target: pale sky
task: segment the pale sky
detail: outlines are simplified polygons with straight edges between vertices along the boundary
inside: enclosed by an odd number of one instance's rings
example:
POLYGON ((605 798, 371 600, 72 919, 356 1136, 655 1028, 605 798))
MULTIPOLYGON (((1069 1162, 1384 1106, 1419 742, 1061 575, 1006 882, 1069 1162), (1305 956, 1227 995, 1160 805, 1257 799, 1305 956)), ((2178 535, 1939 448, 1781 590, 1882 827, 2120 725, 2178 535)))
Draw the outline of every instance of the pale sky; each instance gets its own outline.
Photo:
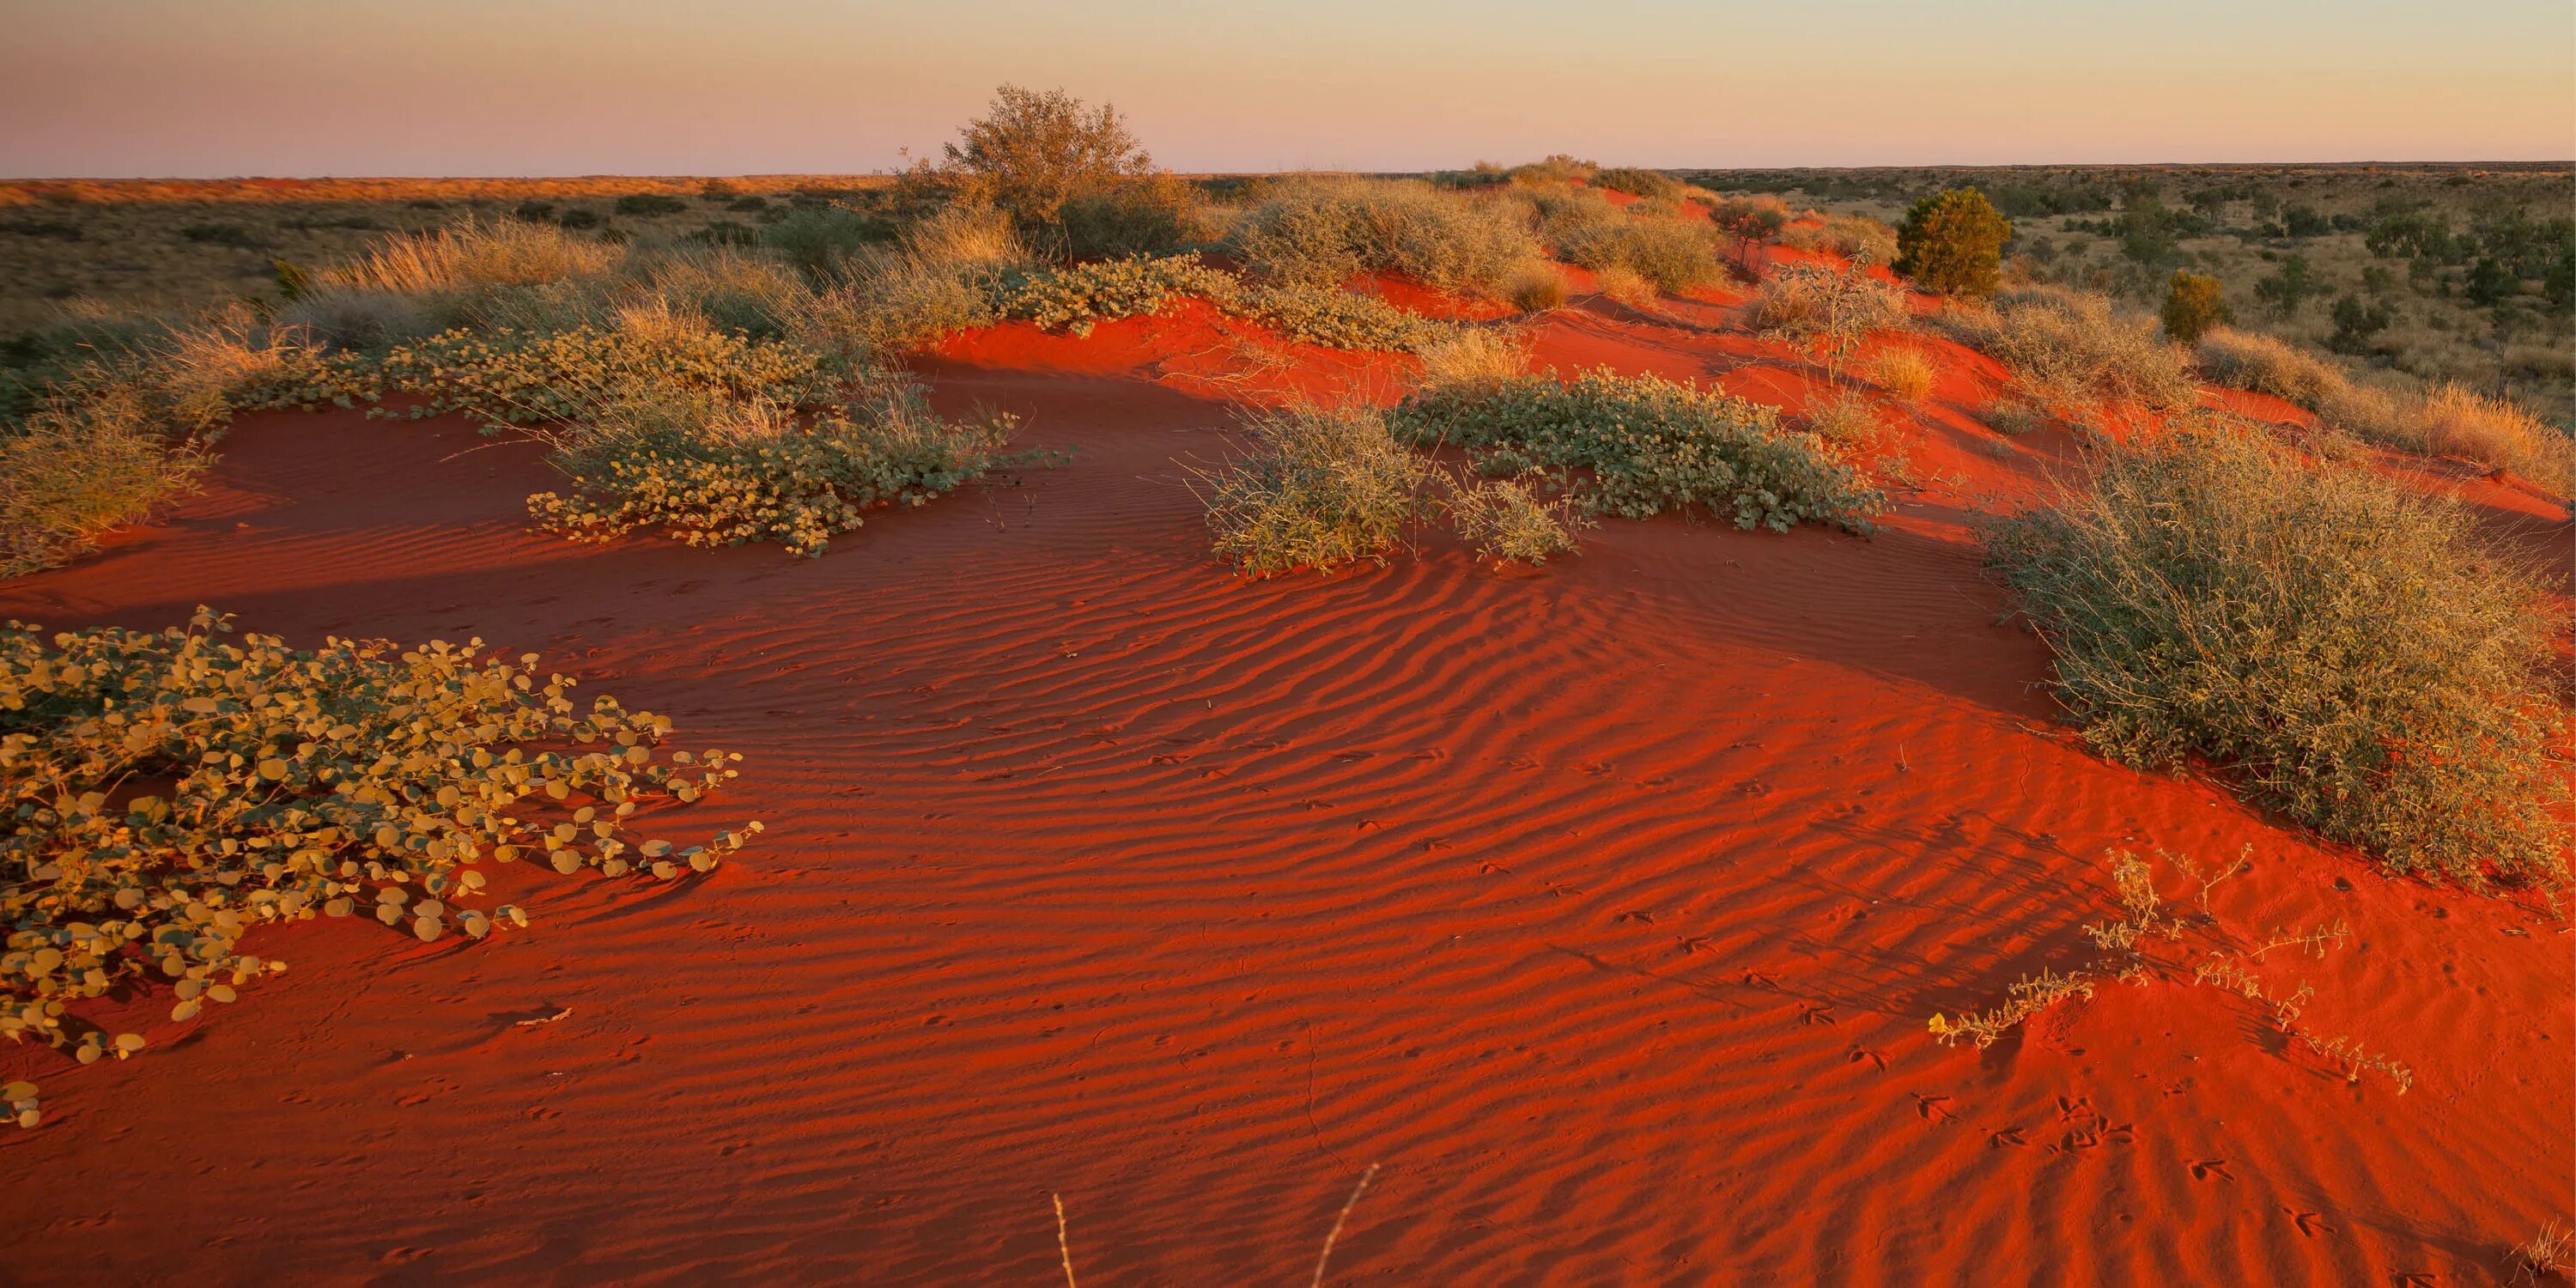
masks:
POLYGON ((1151 0, 697 0, 0 0, 0 177, 856 173, 898 166, 900 148, 931 153, 1005 81, 1116 103, 1162 164, 1187 171, 1437 168, 1571 152, 1607 163, 1678 167, 2209 161, 2576 159, 2576 7, 2567 0, 2067 0, 1568 0, 1303 0, 1299 3, 1151 0))

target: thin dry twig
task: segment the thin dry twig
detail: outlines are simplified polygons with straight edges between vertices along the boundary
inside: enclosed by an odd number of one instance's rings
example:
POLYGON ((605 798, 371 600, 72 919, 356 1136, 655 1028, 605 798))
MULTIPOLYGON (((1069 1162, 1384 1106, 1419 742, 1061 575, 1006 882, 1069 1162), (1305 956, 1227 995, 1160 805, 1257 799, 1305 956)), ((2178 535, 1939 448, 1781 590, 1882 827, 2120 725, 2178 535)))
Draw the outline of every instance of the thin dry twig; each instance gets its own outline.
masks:
POLYGON ((1065 1212, 1060 1193, 1051 1193, 1058 1230, 1059 1248, 1062 1266, 1069 1288, 1078 1288, 1070 1255, 1065 1212))
POLYGON ((1309 1288, 1321 1288, 1330 1255, 1353 1208, 1379 1169, 1379 1164, 1372 1163, 1362 1176, 1341 1210, 1323 1246, 1309 1288))

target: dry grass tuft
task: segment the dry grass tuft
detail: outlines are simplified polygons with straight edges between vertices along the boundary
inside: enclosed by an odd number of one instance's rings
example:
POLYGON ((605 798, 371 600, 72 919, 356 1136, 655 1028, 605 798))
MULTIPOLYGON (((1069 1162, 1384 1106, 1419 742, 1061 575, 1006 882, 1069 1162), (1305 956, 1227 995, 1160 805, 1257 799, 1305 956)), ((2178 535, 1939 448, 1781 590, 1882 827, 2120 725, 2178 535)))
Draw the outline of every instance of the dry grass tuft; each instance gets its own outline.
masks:
POLYGON ((1520 377, 1528 370, 1529 354, 1513 333, 1495 328, 1459 328, 1416 350, 1422 366, 1420 382, 1425 389, 1474 389, 1494 386, 1520 377))
POLYGON ((536 285, 603 273, 623 258, 622 247, 573 237, 554 226, 517 220, 483 222, 470 220, 426 234, 388 239, 360 261, 320 273, 316 283, 325 288, 417 295, 443 294, 491 287, 536 285))
POLYGON ((2512 1263, 2516 1271, 2516 1282, 2538 1283, 2551 1276, 2564 1280, 2576 1277, 2576 1232, 2554 1221, 2545 1222, 2533 1238, 2513 1250, 2512 1263))
POLYGON ((0 579, 51 567, 92 549, 102 534, 146 518, 159 505, 193 489, 204 462, 193 450, 167 448, 144 391, 129 384, 50 402, 28 418, 21 431, 0 433, 0 579))
POLYGON ((2493 469, 2509 469, 2563 497, 2576 496, 2576 440, 2509 401, 2482 396, 2455 384, 2445 384, 2424 395, 2413 426, 2414 450, 2461 457, 2493 469))
POLYGON ((1503 300, 1523 312, 1539 312, 1562 306, 1568 297, 1569 290, 1564 274, 1554 265, 1542 259, 1533 259, 1514 268, 1501 285, 1503 300))
POLYGON ((1921 351, 1909 348, 1891 348, 1880 354, 1869 366, 1868 377, 1891 397, 1907 405, 1919 404, 1928 396, 1937 378, 1937 370, 1932 360, 1921 351))

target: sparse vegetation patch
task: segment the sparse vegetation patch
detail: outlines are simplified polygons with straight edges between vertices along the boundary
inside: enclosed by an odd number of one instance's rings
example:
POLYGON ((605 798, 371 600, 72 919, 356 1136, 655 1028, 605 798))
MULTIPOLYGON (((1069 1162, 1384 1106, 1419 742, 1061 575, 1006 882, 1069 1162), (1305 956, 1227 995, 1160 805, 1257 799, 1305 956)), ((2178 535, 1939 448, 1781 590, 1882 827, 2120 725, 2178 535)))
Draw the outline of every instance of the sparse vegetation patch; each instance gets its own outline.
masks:
MULTIPOLYGON (((0 628, 0 789, 11 819, 0 843, 0 913, 9 936, 0 957, 0 1035, 47 1042, 87 1061, 141 1049, 140 1037, 105 1035, 77 1017, 75 1003, 146 983, 172 988, 172 1018, 183 1020, 284 964, 245 950, 245 935, 266 923, 366 914, 424 941, 526 920, 514 906, 479 907, 489 865, 541 858, 563 873, 648 871, 664 880, 711 868, 761 827, 757 822, 687 848, 633 837, 644 809, 696 800, 736 775, 732 753, 665 749, 671 722, 604 697, 577 702, 572 679, 491 657, 480 641, 407 650, 385 641, 332 640, 310 652, 255 633, 230 642, 230 620, 201 608, 189 626, 149 634, 109 627, 51 634, 15 620, 0 628)), ((12 1105, 33 1126, 33 1105, 12 1105)))

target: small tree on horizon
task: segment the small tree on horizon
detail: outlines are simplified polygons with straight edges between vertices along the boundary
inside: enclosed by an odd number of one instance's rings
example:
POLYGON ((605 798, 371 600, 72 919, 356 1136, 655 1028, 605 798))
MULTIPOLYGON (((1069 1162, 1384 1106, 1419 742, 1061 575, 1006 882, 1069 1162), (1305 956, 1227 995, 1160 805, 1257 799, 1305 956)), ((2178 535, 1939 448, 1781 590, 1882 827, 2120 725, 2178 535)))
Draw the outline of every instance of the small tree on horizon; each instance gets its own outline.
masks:
POLYGON ((1916 201, 1898 231, 1899 256, 1893 268, 1927 290, 1943 294, 1990 295, 1998 288, 2002 246, 2011 238, 2012 226, 1980 192, 1972 187, 1948 190, 1916 201))
POLYGON ((2231 320, 2220 281, 2213 276, 2176 269, 2171 278, 2161 314, 2163 328, 2171 338, 2184 344, 2194 344, 2208 331, 2231 320))
POLYGON ((1736 241, 1739 266, 1747 273, 1753 272, 1753 248, 1777 238, 1788 222, 1790 211, 1778 196, 1763 195, 1721 197, 1712 207, 1708 215, 1713 224, 1736 241))
POLYGON ((988 205, 1004 213, 1026 233, 1060 240, 1068 206, 1091 199, 1121 195, 1159 175, 1151 158, 1111 104, 1093 108, 1059 88, 1040 92, 1006 84, 999 87, 987 113, 961 127, 958 140, 944 145, 939 163, 919 162, 907 178, 940 189, 951 202, 988 205))

